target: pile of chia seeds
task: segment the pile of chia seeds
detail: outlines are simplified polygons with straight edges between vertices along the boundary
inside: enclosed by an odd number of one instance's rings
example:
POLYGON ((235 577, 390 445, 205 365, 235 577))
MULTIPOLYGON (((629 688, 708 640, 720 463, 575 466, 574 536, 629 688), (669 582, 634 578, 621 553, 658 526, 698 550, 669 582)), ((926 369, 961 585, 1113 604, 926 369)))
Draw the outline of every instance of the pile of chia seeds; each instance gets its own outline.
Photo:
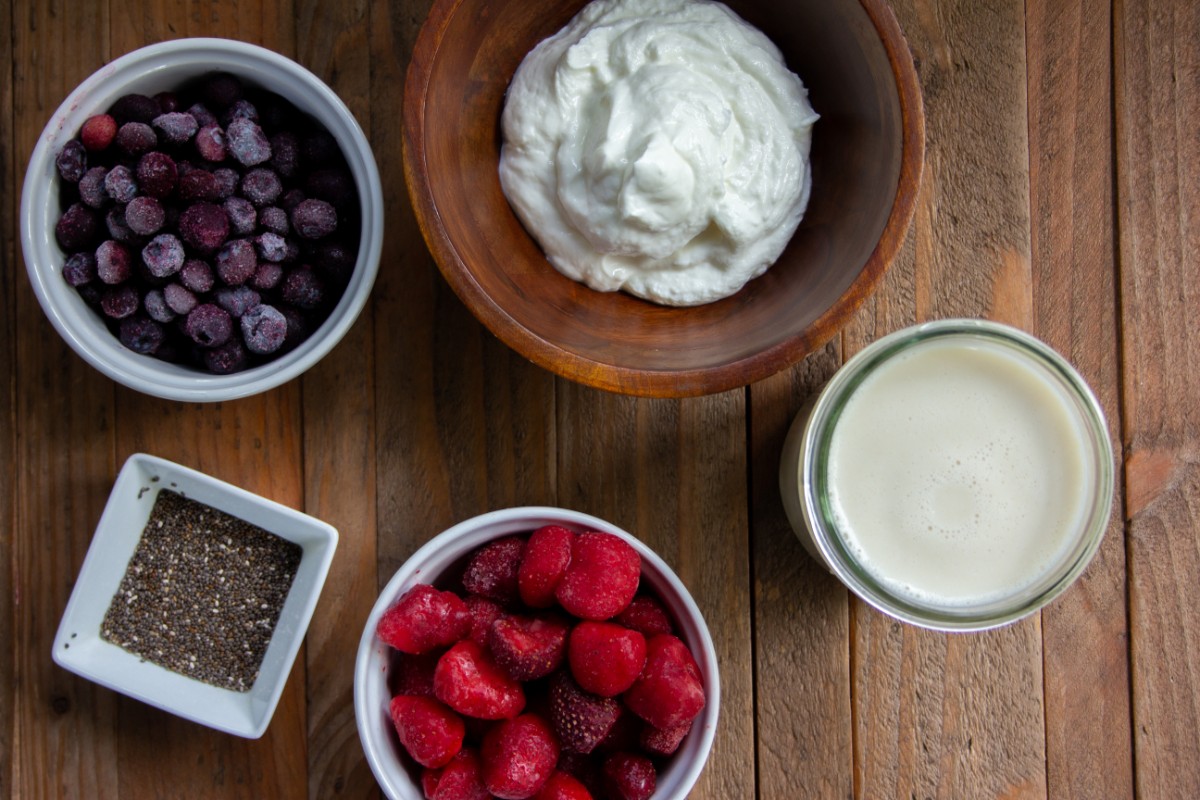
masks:
POLYGON ((117 592, 107 610, 101 629, 102 638, 162 667, 215 686, 245 692, 252 687, 301 559, 302 547, 258 527, 164 488, 158 493, 152 512, 117 592))

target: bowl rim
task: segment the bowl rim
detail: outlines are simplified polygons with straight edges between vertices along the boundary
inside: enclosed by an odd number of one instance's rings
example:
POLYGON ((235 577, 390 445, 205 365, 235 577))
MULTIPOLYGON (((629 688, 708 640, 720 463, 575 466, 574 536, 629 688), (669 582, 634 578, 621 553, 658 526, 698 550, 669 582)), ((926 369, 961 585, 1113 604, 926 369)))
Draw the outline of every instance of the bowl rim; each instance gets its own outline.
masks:
POLYGON ((159 398, 192 402, 217 402, 250 396, 277 387, 306 371, 331 351, 347 333, 365 306, 378 273, 384 230, 382 186, 373 151, 354 114, 328 85, 300 63, 272 50, 235 39, 208 37, 171 39, 133 50, 100 67, 75 87, 50 116, 31 153, 22 185, 19 227, 26 272, 42 310, 60 336, 84 360, 117 383, 159 398), (213 375, 128 351, 114 336, 96 337, 97 329, 83 312, 94 316, 71 287, 50 286, 52 280, 62 281, 55 268, 62 263, 51 225, 45 224, 52 192, 44 177, 53 177, 54 152, 62 138, 74 133, 65 129, 69 119, 92 107, 91 95, 117 92, 159 70, 196 65, 199 72, 246 67, 255 70, 250 79, 262 83, 263 68, 285 74, 302 87, 311 100, 308 108, 325 107, 347 138, 341 146, 356 183, 363 217, 360 247, 352 278, 340 300, 318 329, 294 350, 263 365, 229 375, 213 375))
POLYGON ((588 386, 622 394, 660 398, 680 398, 717 393, 759 381, 789 367, 823 346, 842 328, 838 321, 854 314, 876 288, 903 246, 915 210, 924 163, 925 125, 922 93, 910 47, 887 0, 860 0, 886 52, 896 86, 901 115, 901 157, 895 197, 879 239, 855 280, 829 309, 814 320, 807 331, 747 356, 705 368, 678 370, 636 369, 583 357, 535 334, 516 320, 481 288, 453 245, 436 206, 422 155, 425 151, 425 112, 432 71, 449 23, 463 0, 436 0, 419 33, 407 73, 403 117, 402 158, 406 183, 420 231, 441 273, 459 298, 494 335, 533 363, 566 378, 588 386))
POLYGON ((374 636, 378 620, 407 586, 428 581, 421 574, 428 562, 449 546, 456 547, 443 568, 485 542, 501 537, 531 531, 542 525, 555 524, 615 534, 632 545, 641 556, 643 575, 648 568, 670 586, 686 619, 678 619, 682 635, 686 629, 690 648, 705 677, 706 704, 688 737, 699 736, 695 751, 697 756, 675 775, 676 792, 668 797, 672 800, 683 800, 695 785, 710 755, 719 721, 720 695, 719 659, 708 625, 686 586, 674 571, 651 547, 617 525, 595 516, 566 508, 545 506, 524 506, 495 510, 468 518, 448 528, 427 541, 405 560, 380 591, 365 623, 356 656, 353 689, 356 724, 360 741, 373 774, 387 797, 420 800, 424 796, 408 784, 398 785, 390 778, 395 764, 386 763, 371 731, 379 710, 373 706, 367 683, 372 680, 379 648, 388 648, 374 636))

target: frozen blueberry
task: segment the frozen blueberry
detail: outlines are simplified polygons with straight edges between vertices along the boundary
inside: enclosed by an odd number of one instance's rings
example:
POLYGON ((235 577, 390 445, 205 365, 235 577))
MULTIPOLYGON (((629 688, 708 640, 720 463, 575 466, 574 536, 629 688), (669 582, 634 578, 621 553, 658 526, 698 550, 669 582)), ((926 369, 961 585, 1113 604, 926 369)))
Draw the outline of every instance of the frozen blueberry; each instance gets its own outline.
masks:
POLYGON ((194 293, 183 285, 176 283, 168 283, 162 290, 164 302, 171 311, 177 314, 186 315, 196 308, 198 301, 194 293))
POLYGON ((116 286, 111 286, 103 291, 100 301, 101 310, 107 316, 113 319, 122 319, 135 313, 140 305, 138 291, 129 282, 116 286))
POLYGON ((242 333, 247 349, 256 354, 263 355, 275 352, 281 348, 287 336, 288 326, 286 316, 271 305, 259 304, 242 315, 240 322, 242 333))
POLYGON ((202 253, 209 253, 217 249, 229 235, 230 225, 229 217, 221 206, 201 201, 190 206, 180 215, 179 226, 180 235, 186 243, 202 253))
POLYGON ((240 181, 240 177, 236 170, 226 167, 215 169, 212 174, 217 183, 217 198, 223 200, 232 196, 235 192, 240 181))
POLYGON ((214 273, 210 265, 205 261, 198 259, 188 259, 180 270, 179 279, 182 285, 194 292, 205 293, 211 290, 215 283, 214 273))
POLYGON ((276 233, 268 231, 260 234, 255 240, 256 249, 260 257, 267 262, 282 263, 287 255, 287 242, 283 237, 276 233))
POLYGON ((244 88, 240 79, 229 73, 214 73, 205 77, 200 86, 200 94, 207 106, 216 109, 226 108, 244 96, 244 88))
POLYGON ((243 98, 233 102, 226 111, 222 118, 227 125, 235 119, 243 118, 258 123, 260 119, 258 110, 256 106, 248 100, 243 98))
POLYGON ((228 312, 214 304, 208 303, 195 306, 188 314, 185 324, 185 332, 193 341, 204 347, 219 347, 229 341, 233 330, 232 320, 228 312))
POLYGON ((252 287, 261 291, 266 291, 275 288, 279 283, 283 275, 284 268, 280 264, 267 261, 260 261, 254 275, 249 282, 252 287))
POLYGON ((109 197, 104 188, 104 183, 107 170, 103 165, 89 168, 79 181, 78 188, 81 201, 90 207, 97 209, 103 208, 109 201, 109 197))
POLYGON ((242 235, 248 235, 255 230, 257 223, 257 211, 251 202, 243 198, 237 197, 230 197, 224 201, 223 207, 229 219, 230 227, 235 234, 242 235))
POLYGON ((177 193, 181 200, 220 200, 220 193, 217 181, 213 174, 203 169, 193 168, 178 178, 177 193))
POLYGON ((189 141, 199 130, 199 126, 196 120, 192 115, 185 112, 169 112, 156 117, 151 124, 161 135, 164 140, 176 145, 182 145, 189 141))
POLYGON ((187 109, 186 113, 190 114, 197 122, 200 128, 217 125, 218 121, 215 115, 203 103, 197 103, 187 109))
POLYGON ((129 279, 133 273, 132 259, 126 246, 114 240, 106 240, 100 244, 95 253, 95 258, 97 275, 103 283, 111 285, 119 284, 129 279))
POLYGON ((153 98, 139 94, 128 94, 117 99, 108 111, 119 125, 129 122, 136 122, 148 124, 156 117, 162 113, 162 109, 153 98))
POLYGON ((253 166, 268 161, 271 156, 271 146, 266 136, 257 123, 245 118, 238 118, 231 121, 226 131, 226 135, 228 151, 236 160, 244 166, 253 166))
POLYGON ((79 252, 70 256, 64 264, 63 275, 66 282, 73 287, 77 287, 89 283, 97 277, 97 266, 95 256, 87 252, 79 252))
POLYGON ((129 349, 140 354, 149 355, 155 354, 165 339, 165 332, 159 323, 145 316, 137 314, 121 319, 118 330, 118 337, 122 344, 129 349))
POLYGON ((313 240, 322 238, 332 233, 337 228, 337 215, 334 207, 327 202, 319 199, 309 198, 299 203, 291 212, 290 217, 293 229, 303 238, 313 240))
POLYGON ((337 207, 344 207, 353 201, 356 193, 355 184, 349 172, 339 168, 317 170, 310 174, 305 183, 305 188, 309 197, 325 200, 337 207))
POLYGON ((269 138, 272 154, 269 164, 276 170, 279 175, 285 178, 293 177, 299 168, 300 156, 300 143, 298 137, 289 131, 282 131, 269 138))
POLYGON ((161 323, 167 323, 175 319, 176 314, 166 303, 163 289, 154 288, 148 291, 143 299, 143 307, 150 318, 161 323))
POLYGON ((184 247, 177 237, 169 233, 163 233, 153 238, 142 250, 142 260, 150 274, 158 278, 166 278, 179 272, 185 260, 184 247))
POLYGON ((100 228, 98 219, 94 211, 80 203, 73 203, 62 215, 56 223, 55 232, 56 239, 61 248, 66 252, 73 252, 88 249, 95 240, 100 228))
POLYGON ((259 167, 248 171, 241 181, 241 195, 257 207, 267 206, 275 201, 280 195, 282 191, 282 185, 278 175, 271 169, 259 167))
POLYGON ((135 233, 141 235, 152 235, 162 228, 166 217, 164 209, 156 198, 149 196, 139 196, 131 200, 125 209, 125 218, 127 226, 135 233))
POLYGON ((216 303, 230 314, 232 318, 239 319, 247 312, 259 305, 261 301, 261 295, 249 286, 241 285, 236 287, 219 289, 214 292, 214 298, 216 303))
POLYGON ((127 244, 137 244, 142 239, 130 229, 127 223, 125 215, 125 206, 116 206, 108 210, 105 220, 107 229, 111 238, 127 244))
POLYGON ((197 152, 206 160, 212 162, 223 162, 228 154, 226 133, 217 125, 206 125, 199 130, 194 139, 197 152))
POLYGON ((115 142, 118 148, 128 155, 135 156, 149 151, 157 146, 157 136, 149 124, 142 122, 126 122, 120 126, 115 137, 115 142))
POLYGON ((137 165, 137 181, 143 193, 160 199, 166 197, 174 190, 177 180, 177 167, 174 159, 164 153, 157 151, 153 151, 142 156, 137 165))
POLYGON ((303 266, 289 272, 285 277, 282 284, 281 295, 284 302, 304 310, 311 310, 319 307, 324 300, 324 283, 314 270, 307 266, 303 266))
POLYGON ((257 267, 257 258, 254 245, 249 239, 235 239, 225 244, 218 252, 216 258, 216 274, 228 286, 238 286, 244 283, 254 275, 257 267))
POLYGON ((230 374, 246 368, 248 361, 246 350, 239 339, 232 338, 222 346, 205 350, 203 354, 204 363, 208 370, 215 374, 230 374))
POLYGON ((105 191, 112 200, 121 204, 125 204, 132 200, 138 193, 138 187, 132 171, 126 165, 118 164, 108 171, 104 179, 105 191))
POLYGON ((117 121, 110 115, 104 114, 90 116, 81 126, 80 135, 80 140, 85 148, 92 152, 99 152, 108 148, 112 143, 118 129, 117 121))
POLYGON ((288 218, 287 212, 281 208, 276 206, 272 206, 262 210, 259 214, 259 225, 267 231, 277 234, 281 236, 286 236, 290 230, 290 224, 288 218))
POLYGON ((56 158, 56 166, 61 179, 69 183, 78 183, 87 170, 87 150, 80 141, 73 139, 67 142, 59 151, 56 158))

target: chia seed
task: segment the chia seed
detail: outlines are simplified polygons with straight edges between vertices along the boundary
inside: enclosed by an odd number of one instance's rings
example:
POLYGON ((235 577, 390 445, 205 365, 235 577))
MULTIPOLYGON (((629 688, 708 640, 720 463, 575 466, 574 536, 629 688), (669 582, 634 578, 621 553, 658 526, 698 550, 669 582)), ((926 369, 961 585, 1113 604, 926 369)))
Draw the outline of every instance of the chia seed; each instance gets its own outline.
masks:
POLYGON ((101 637, 146 660, 205 683, 240 692, 249 691, 257 677, 264 656, 301 559, 302 547, 263 529, 167 489, 159 489, 149 520, 101 626, 101 637))

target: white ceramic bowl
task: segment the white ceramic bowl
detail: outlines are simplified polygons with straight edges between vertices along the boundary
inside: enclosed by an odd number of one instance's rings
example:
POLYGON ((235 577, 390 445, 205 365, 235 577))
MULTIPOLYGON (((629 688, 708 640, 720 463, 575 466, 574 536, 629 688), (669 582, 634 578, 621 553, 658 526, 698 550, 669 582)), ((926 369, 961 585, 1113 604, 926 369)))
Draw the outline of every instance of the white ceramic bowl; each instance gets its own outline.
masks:
POLYGON ((338 531, 324 522, 170 461, 137 453, 127 460, 115 483, 58 628, 51 654, 57 665, 108 688, 203 725, 248 738, 259 738, 268 726, 302 642, 328 572, 338 540, 338 531), (249 692, 238 692, 214 686, 166 669, 101 638, 101 624, 145 528, 160 488, 170 489, 302 546, 301 560, 267 648, 258 677, 249 692))
POLYGON ((436 583, 447 568, 460 567, 465 556, 485 543, 502 536, 530 532, 544 525, 560 525, 577 531, 592 530, 615 534, 630 543, 642 558, 642 582, 662 600, 677 625, 677 633, 695 656, 704 684, 707 702, 688 735, 657 778, 655 800, 684 800, 701 773, 712 746, 718 718, 720 690, 716 652, 702 615, 683 583, 657 554, 635 537, 608 522, 586 514, 558 508, 528 507, 494 511, 462 522, 428 541, 399 569, 381 593, 367 621, 357 655, 354 690, 357 727, 369 764, 384 792, 393 800, 424 800, 417 777, 406 768, 389 714, 388 672, 393 650, 374 636, 379 617, 407 590, 418 583, 436 583))
POLYGON ((25 262, 36 296, 55 329, 80 356, 111 379, 139 391, 164 398, 196 402, 224 401, 255 394, 285 383, 314 365, 342 339, 364 306, 377 274, 383 236, 382 189, 371 147, 351 112, 333 91, 304 67, 272 51, 237 41, 193 37, 160 43, 131 52, 102 67, 76 88, 53 114, 35 147, 26 173, 21 200, 20 225, 25 262), (357 186, 362 215, 362 230, 357 262, 350 283, 328 319, 296 349, 264 365, 229 375, 213 375, 127 350, 60 274, 65 258, 53 234, 60 211, 56 154, 64 143, 75 136, 88 116, 105 111, 117 98, 129 93, 153 94, 177 88, 188 80, 215 71, 230 72, 249 84, 274 91, 320 122, 338 141, 357 186))

